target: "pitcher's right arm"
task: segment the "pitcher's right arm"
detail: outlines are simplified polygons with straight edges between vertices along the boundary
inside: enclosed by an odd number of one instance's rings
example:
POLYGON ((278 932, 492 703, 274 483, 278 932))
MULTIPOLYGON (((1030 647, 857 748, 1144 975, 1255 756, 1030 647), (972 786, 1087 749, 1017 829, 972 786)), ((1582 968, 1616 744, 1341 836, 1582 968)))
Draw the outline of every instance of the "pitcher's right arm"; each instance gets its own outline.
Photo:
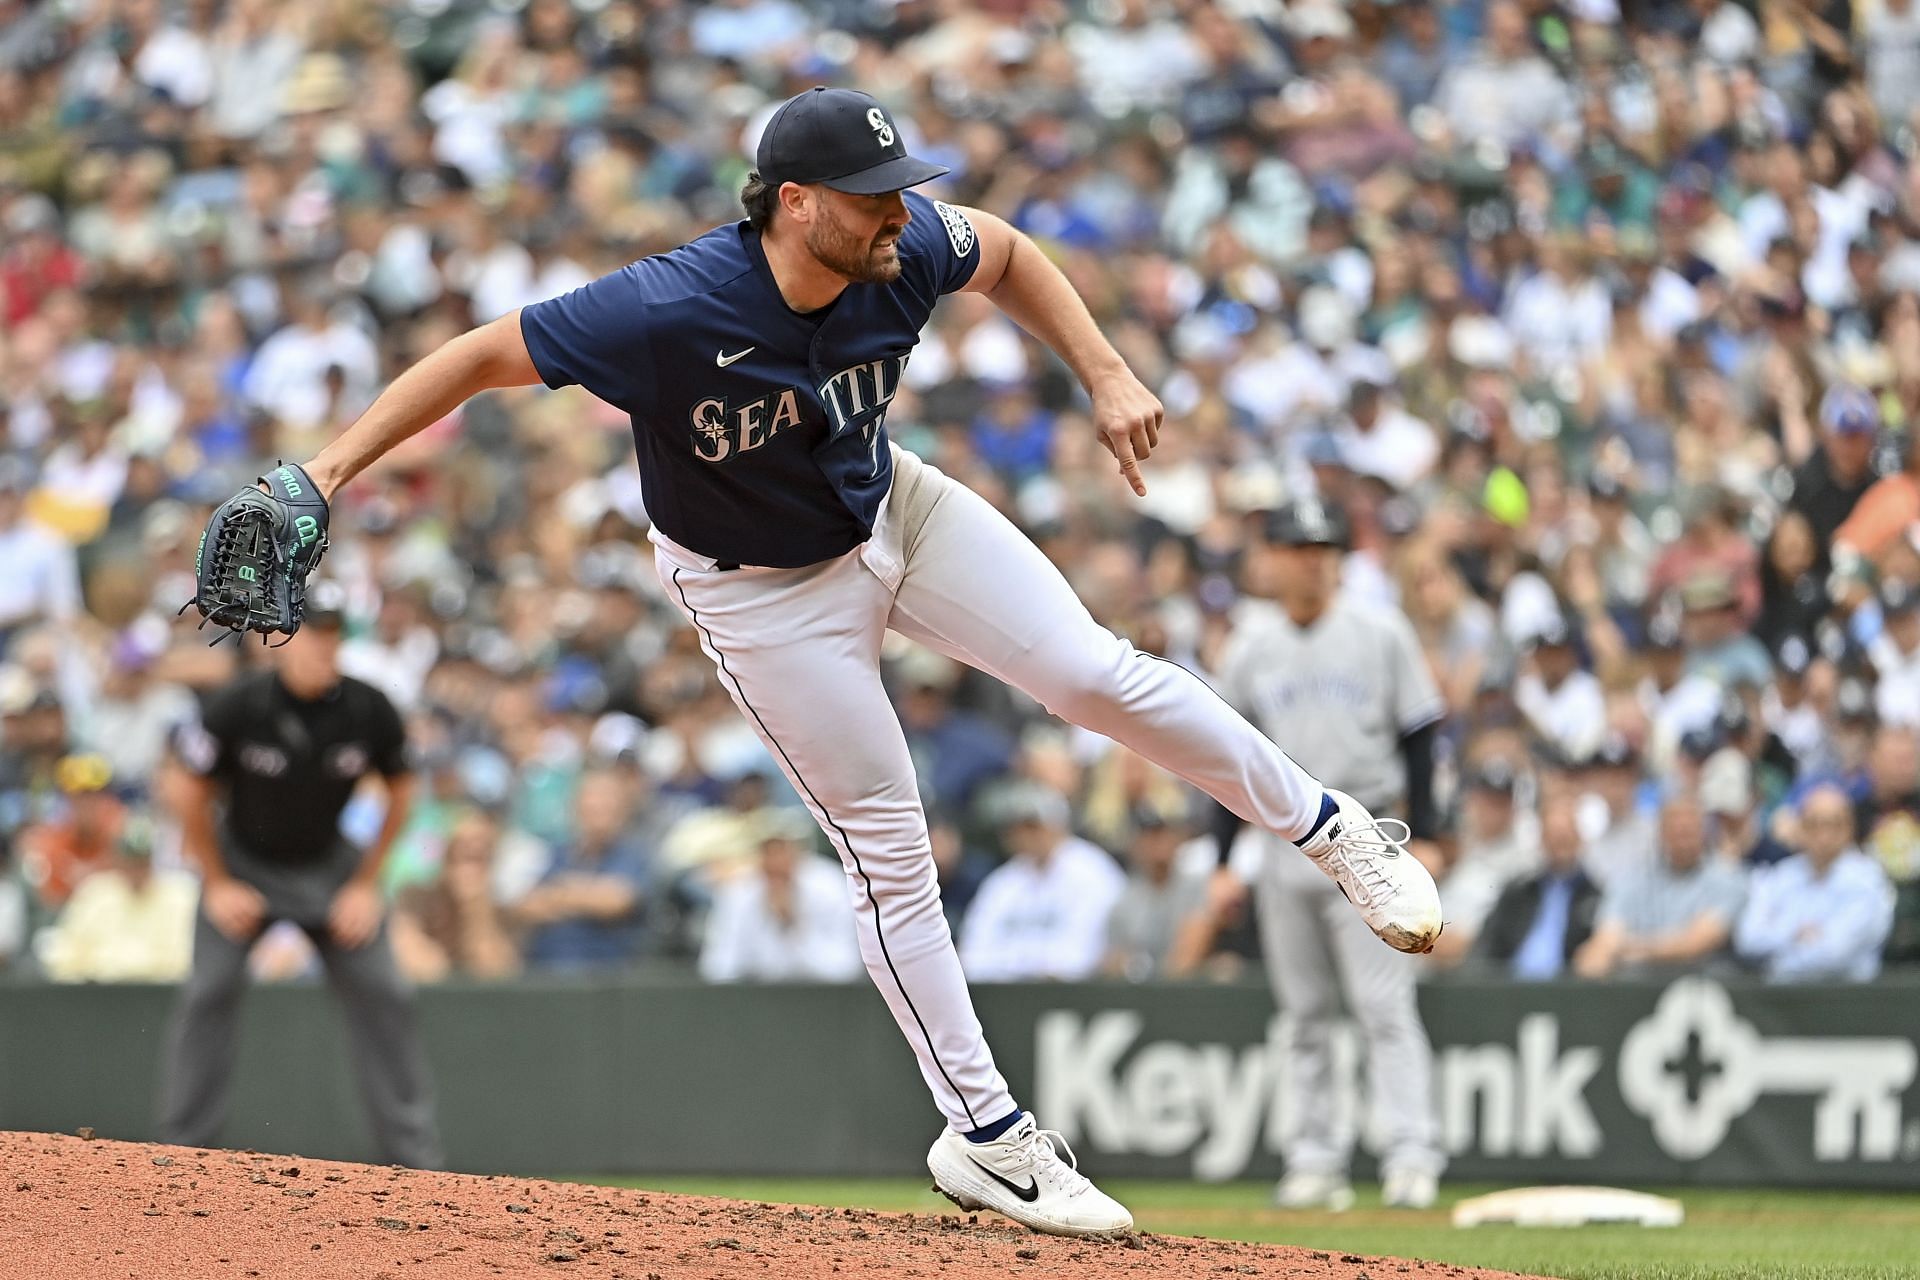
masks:
POLYGON ((387 387, 359 419, 304 466, 329 502, 336 491, 383 455, 483 390, 538 384, 542 380, 528 352, 518 309, 449 341, 406 370, 387 387))

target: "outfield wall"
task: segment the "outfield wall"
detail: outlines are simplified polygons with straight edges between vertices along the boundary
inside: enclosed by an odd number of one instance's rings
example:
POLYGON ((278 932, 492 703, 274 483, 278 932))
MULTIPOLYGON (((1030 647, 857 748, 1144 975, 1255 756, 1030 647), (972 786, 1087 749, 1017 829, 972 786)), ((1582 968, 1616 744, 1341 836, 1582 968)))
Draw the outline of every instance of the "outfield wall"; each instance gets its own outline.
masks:
MULTIPOLYGON (((1868 987, 1770 988, 1688 978, 1670 985, 1436 983, 1420 995, 1439 1061, 1436 1089, 1453 1175, 1474 1180, 1920 1186, 1920 982, 1895 980, 1868 987)), ((937 1125, 911 1057, 870 987, 710 987, 673 976, 612 981, 434 987, 420 997, 450 1160, 457 1169, 529 1173, 660 1172, 871 1175, 916 1173, 937 1125)), ((1287 1065, 1270 996, 1260 986, 1093 985, 980 987, 978 1007, 1015 1094, 1070 1138, 1091 1172, 1224 1179, 1276 1174, 1287 1065)), ((0 1129, 92 1129, 104 1137, 151 1139, 159 1040, 174 992, 164 987, 0 986, 0 1129)), ((262 987, 248 996, 229 1144, 317 1157, 366 1158, 370 1152, 333 1011, 320 987, 262 987)), ((1341 1115, 1355 1118, 1360 1055, 1351 1033, 1339 1040, 1341 1115)))

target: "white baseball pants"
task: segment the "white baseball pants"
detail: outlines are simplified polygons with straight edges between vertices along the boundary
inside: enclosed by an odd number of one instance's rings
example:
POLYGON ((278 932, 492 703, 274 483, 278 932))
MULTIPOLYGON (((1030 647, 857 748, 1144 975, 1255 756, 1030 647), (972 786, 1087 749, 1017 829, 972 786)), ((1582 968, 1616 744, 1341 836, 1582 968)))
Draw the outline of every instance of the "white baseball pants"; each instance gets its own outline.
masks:
POLYGON ((1011 1115, 1015 1105, 987 1047, 941 907, 925 819, 905 738, 883 687, 878 661, 883 635, 889 628, 1023 690, 1061 718, 1104 734, 1208 792, 1244 819, 1285 838, 1302 836, 1318 813, 1322 788, 1193 674, 1171 662, 1143 654, 1096 622, 1045 556, 983 498, 898 448, 894 483, 870 542, 838 558, 797 569, 743 567, 727 571, 656 534, 656 564, 670 597, 692 622, 731 696, 774 755, 837 851, 851 883, 864 963, 911 1046, 942 1114, 957 1132, 978 1129, 1011 1115))

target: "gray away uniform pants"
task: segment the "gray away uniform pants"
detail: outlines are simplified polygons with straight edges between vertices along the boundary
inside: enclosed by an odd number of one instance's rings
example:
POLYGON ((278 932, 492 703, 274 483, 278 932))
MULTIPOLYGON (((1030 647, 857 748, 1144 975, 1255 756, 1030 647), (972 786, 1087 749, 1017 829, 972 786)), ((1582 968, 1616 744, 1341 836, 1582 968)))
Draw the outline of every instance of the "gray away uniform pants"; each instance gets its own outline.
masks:
POLYGON ((1375 936, 1333 883, 1294 848, 1268 837, 1265 868, 1255 891, 1262 947, 1278 1003, 1286 1016, 1284 1042, 1290 1070, 1283 1152, 1288 1172, 1346 1175, 1357 1134, 1336 1112, 1332 1031, 1344 1004, 1358 1024, 1366 1058, 1366 1101, 1370 1131, 1380 1139, 1382 1175, 1402 1170, 1440 1173, 1444 1167, 1433 1094, 1432 1051, 1415 1003, 1415 958, 1393 950, 1375 936))
MULTIPOLYGON (((299 925, 314 943, 344 1014, 352 1062, 382 1161, 417 1168, 440 1168, 444 1161, 435 1119, 430 1075, 414 1017, 411 990, 396 968, 385 923, 367 945, 351 950, 332 942, 325 923, 332 897, 357 867, 361 853, 344 842, 323 863, 291 868, 269 863, 230 846, 223 852, 230 872, 265 896, 267 922, 284 919, 299 925)), ((197 920, 192 971, 183 987, 168 1033, 160 1117, 161 1141, 187 1146, 214 1147, 227 1114, 240 1000, 248 978, 246 963, 253 943, 237 943, 218 930, 202 911, 197 920)))

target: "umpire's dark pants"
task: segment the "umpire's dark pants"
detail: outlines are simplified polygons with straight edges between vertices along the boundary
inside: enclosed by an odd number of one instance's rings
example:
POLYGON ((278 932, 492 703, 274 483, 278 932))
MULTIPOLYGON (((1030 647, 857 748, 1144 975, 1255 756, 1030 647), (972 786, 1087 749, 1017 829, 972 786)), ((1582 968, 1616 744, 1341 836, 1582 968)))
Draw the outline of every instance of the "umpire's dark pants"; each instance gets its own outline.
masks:
MULTIPOLYGON (((374 938, 360 948, 348 949, 331 940, 326 923, 331 899, 359 864, 361 853, 344 842, 325 861, 309 866, 281 867, 229 846, 224 853, 230 873, 259 891, 266 899, 266 921, 289 920, 301 927, 313 941, 344 1012, 352 1061, 382 1161, 418 1168, 443 1166, 428 1066, 415 1023, 411 990, 395 966, 385 921, 374 938)), ((160 1121, 162 1141, 200 1147, 215 1146, 228 1109, 238 1013, 253 941, 235 942, 214 926, 203 911, 198 915, 192 970, 184 986, 168 1033, 160 1121)))

